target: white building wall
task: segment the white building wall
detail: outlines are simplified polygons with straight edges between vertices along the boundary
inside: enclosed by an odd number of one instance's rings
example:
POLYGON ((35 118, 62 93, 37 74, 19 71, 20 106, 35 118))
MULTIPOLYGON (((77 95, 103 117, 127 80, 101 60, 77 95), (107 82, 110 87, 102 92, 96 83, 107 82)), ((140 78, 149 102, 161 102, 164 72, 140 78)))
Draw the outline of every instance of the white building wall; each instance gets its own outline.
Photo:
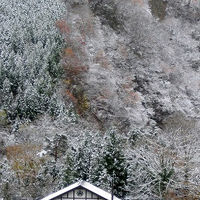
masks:
POLYGON ((59 197, 57 197, 54 199, 52 200, 106 200, 102 198, 94 193, 90 192, 90 191, 83 188, 79 188, 74 190, 67 192, 69 193, 66 193, 59 197))

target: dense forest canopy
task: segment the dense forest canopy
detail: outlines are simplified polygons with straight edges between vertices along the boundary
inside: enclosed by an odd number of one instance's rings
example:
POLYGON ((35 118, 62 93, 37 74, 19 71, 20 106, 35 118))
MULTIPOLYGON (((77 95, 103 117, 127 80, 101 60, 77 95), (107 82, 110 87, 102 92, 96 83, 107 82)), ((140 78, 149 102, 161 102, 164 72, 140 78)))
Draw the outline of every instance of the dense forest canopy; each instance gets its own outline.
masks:
POLYGON ((118 197, 125 200, 161 200, 174 199, 178 200, 189 199, 193 200, 200 199, 200 126, 199 122, 200 106, 200 2, 193 0, 37 0, 0 0, 0 161, 0 199, 6 200, 23 199, 32 200, 40 199, 45 196, 79 180, 85 180, 103 189, 113 193, 118 197))

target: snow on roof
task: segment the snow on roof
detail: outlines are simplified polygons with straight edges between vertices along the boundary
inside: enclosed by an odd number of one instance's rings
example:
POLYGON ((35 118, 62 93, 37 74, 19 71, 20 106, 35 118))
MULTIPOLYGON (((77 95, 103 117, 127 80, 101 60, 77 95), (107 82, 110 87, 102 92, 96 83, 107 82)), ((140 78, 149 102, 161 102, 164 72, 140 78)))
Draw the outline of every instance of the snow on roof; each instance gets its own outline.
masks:
MULTIPOLYGON (((106 199, 107 200, 111 200, 111 194, 91 184, 85 181, 80 181, 75 183, 71 185, 69 185, 69 186, 54 193, 40 200, 52 200, 54 198, 59 196, 76 188, 80 186, 81 186, 86 189, 106 199)), ((120 200, 120 199, 114 196, 113 199, 114 200, 120 200)))

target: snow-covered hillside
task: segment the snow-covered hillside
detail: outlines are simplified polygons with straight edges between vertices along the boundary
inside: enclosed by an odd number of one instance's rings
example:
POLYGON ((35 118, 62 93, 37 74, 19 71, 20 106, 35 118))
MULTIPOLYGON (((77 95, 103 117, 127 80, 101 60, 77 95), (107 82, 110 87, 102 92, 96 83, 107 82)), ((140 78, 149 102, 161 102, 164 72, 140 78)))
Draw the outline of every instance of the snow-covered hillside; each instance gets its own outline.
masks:
POLYGON ((36 0, 32 1, 16 0, 0 0, 0 154, 0 198, 11 199, 40 199, 46 195, 80 179, 88 181, 109 191, 113 185, 115 195, 123 199, 149 200, 182 198, 195 199, 200 198, 199 190, 200 180, 199 174, 200 166, 199 162, 200 150, 199 124, 200 112, 200 2, 196 0, 56 0, 36 0))

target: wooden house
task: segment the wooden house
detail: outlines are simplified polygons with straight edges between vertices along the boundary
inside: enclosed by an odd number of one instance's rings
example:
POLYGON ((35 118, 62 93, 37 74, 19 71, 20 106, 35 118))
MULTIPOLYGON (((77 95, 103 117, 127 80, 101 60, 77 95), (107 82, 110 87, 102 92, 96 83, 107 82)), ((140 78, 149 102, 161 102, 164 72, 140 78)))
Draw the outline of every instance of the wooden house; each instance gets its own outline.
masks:
POLYGON ((120 199, 114 196, 112 197, 113 196, 109 193, 89 183, 85 181, 80 181, 75 183, 48 196, 42 199, 43 200, 120 200, 120 199))

